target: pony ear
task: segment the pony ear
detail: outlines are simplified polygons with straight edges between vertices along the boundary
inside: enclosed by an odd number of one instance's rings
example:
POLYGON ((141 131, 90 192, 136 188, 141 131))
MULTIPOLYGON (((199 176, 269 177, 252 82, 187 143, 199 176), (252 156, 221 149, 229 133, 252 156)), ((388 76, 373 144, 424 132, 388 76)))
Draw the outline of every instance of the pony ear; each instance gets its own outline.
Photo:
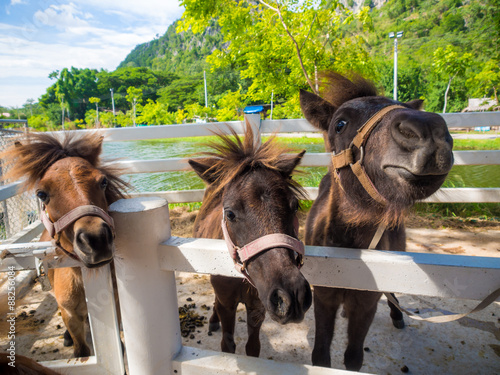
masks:
POLYGON ((199 159, 197 160, 189 159, 188 162, 193 170, 195 171, 200 178, 209 184, 211 184, 216 181, 216 176, 212 173, 211 173, 210 169, 213 165, 209 164, 207 159, 199 159))
POLYGON ((307 150, 303 150, 298 154, 286 154, 282 155, 281 159, 277 162, 276 166, 281 173, 285 176, 288 177, 292 174, 294 170, 301 161, 306 151, 307 150))
POLYGON ((329 121, 333 115, 336 110, 334 106, 325 100, 315 94, 306 91, 301 89, 300 92, 300 104, 302 112, 307 120, 314 126, 320 130, 327 132, 329 125, 329 121))
POLYGON ((424 101, 420 99, 415 99, 417 100, 412 100, 405 103, 407 105, 411 108, 417 110, 422 110, 424 101))

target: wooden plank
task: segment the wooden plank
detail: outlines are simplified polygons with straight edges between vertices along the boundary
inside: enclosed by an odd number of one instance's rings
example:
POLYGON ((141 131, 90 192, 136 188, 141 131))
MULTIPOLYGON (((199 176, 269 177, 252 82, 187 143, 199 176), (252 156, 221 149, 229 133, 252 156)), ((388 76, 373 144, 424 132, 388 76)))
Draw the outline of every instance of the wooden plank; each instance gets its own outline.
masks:
MULTIPOLYGON (((500 203, 500 188, 441 188, 431 196, 421 202, 427 203, 500 203)), ((129 195, 132 197, 146 196, 153 197, 160 197, 165 199, 170 203, 184 203, 201 202, 204 194, 204 189, 194 189, 190 190, 153 192, 149 192, 133 193, 129 195)), ((318 197, 318 187, 304 187, 309 200, 314 200, 318 197)))
POLYGON ((54 370, 63 374, 70 373, 73 375, 92 375, 103 374, 100 370, 100 366, 97 364, 97 360, 95 356, 90 357, 74 358, 57 360, 51 361, 43 361, 39 363, 42 365, 48 367, 54 370))
POLYGON ((112 284, 110 266, 106 265, 97 270, 81 267, 89 317, 89 321, 92 334, 95 356, 100 369, 99 373, 112 375, 125 373, 122 350, 122 346, 118 324, 114 292, 112 284))
POLYGON ((22 182, 23 181, 18 181, 13 183, 6 185, 0 187, 0 201, 2 201, 15 196, 19 194, 21 189, 20 189, 22 182))
POLYGON ((11 237, 7 240, 1 243, 3 244, 26 243, 31 241, 37 237, 42 233, 45 228, 40 220, 37 220, 31 224, 18 233, 11 237))
POLYGON ((500 203, 500 188, 442 188, 426 199, 421 202, 429 203, 500 203))
MULTIPOLYGON (((467 256, 399 252, 306 246, 305 264, 301 271, 311 284, 365 290, 382 291, 417 295, 478 300, 482 299, 500 286, 500 258, 473 257, 467 256)), ((186 272, 191 272, 241 277, 235 270, 224 240, 197 239, 173 237, 159 246, 159 258, 162 269, 186 272)))
POLYGON ((182 203, 201 202, 203 198, 204 193, 205 189, 195 189, 191 190, 171 191, 156 192, 152 192, 134 193, 130 194, 130 198, 141 197, 160 197, 166 199, 170 203, 182 203))
MULTIPOLYGON (((232 121, 221 123, 189 124, 161 125, 138 127, 115 128, 101 129, 98 131, 105 136, 105 141, 125 141, 169 138, 192 137, 213 135, 210 130, 219 128, 225 130, 227 124, 236 130, 239 134, 243 134, 243 121, 232 121)), ((440 114, 445 120, 449 128, 463 128, 483 126, 496 126, 500 125, 500 113, 496 112, 474 112, 472 113, 456 113, 440 114)), ((261 120, 261 132, 264 133, 280 132, 284 133, 297 132, 315 132, 320 133, 306 120, 302 118, 300 119, 274 120, 261 120)), ((94 132, 97 130, 78 130, 79 133, 86 132, 94 132)), ((63 133, 62 132, 51 132, 51 134, 60 135, 63 133)))
POLYGON ((303 132, 311 132, 320 133, 317 129, 310 124, 307 120, 302 118, 300 119, 272 120, 261 120, 261 133, 274 133, 278 132, 280 133, 303 132))
MULTIPOLYGON (((176 373, 184 375, 232 375, 237 374, 286 375, 344 375, 353 374, 353 372, 337 369, 320 367, 316 367, 308 365, 276 362, 272 360, 218 352, 188 347, 183 347, 181 351, 173 361, 173 369, 176 373)), ((358 371, 356 374, 363 374, 358 371)))
POLYGON ((468 128, 472 127, 495 126, 500 126, 500 112, 470 112, 468 113, 454 113, 438 114, 445 119, 446 123, 449 128, 468 128))
POLYGON ((498 165, 500 162, 500 150, 480 150, 476 151, 453 151, 454 161, 454 165, 498 165))
MULTIPOLYGON (((244 134, 243 121, 228 121, 230 122, 216 123, 190 124, 164 125, 145 126, 137 127, 111 128, 96 130, 105 137, 104 142, 127 141, 175 138, 189 137, 208 136, 213 135, 212 131, 219 131, 228 132, 228 126, 232 128, 239 134, 244 134)), ((96 132, 95 128, 87 130, 78 130, 79 133, 90 132, 96 132)), ((61 137, 62 137, 64 132, 58 131, 49 133, 61 137)))
POLYGON ((9 270, 9 267, 14 267, 15 270, 27 270, 36 269, 34 252, 47 259, 47 264, 49 268, 80 267, 82 263, 67 256, 63 256, 61 257, 55 256, 55 245, 51 242, 31 242, 29 243, 17 243, 4 245, 0 245, 0 254, 5 255, 0 261, 0 272, 5 272, 9 270))
POLYGON ((139 160, 129 160, 119 161, 113 164, 119 168, 123 168, 127 174, 148 173, 155 173, 188 170, 190 167, 187 161, 189 158, 171 158, 169 159, 161 159, 139 160))
MULTIPOLYGON (((196 157, 178 158, 161 159, 139 160, 129 160, 119 161, 114 164, 118 167, 125 169, 125 173, 129 174, 148 173, 156 173, 176 171, 182 171, 191 170, 187 159, 199 159, 196 157)), ((455 165, 498 165, 500 158, 500 150, 491 150, 487 151, 454 151, 455 165)), ((326 167, 330 165, 331 157, 331 153, 306 153, 301 162, 300 166, 305 167, 326 167)))

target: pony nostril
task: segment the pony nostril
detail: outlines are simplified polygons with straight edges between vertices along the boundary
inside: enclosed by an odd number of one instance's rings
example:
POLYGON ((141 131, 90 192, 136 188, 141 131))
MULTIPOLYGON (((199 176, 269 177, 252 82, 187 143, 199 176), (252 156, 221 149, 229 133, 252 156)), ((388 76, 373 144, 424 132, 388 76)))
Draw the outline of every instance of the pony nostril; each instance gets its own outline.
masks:
POLYGON ((106 239, 108 244, 111 244, 113 241, 113 234, 111 229, 109 225, 105 223, 103 223, 102 226, 103 229, 102 230, 106 239))
POLYGON ((85 233, 82 231, 78 231, 75 236, 78 247, 82 250, 86 249, 88 245, 88 242, 85 233))
POLYGON ((404 137, 404 139, 409 140, 417 140, 420 138, 419 133, 414 124, 407 122, 402 122, 396 126, 400 135, 404 137))
POLYGON ((289 312, 290 306, 290 300, 286 292, 280 289, 275 289, 271 294, 270 299, 270 303, 272 310, 277 316, 281 318, 285 318, 289 312))

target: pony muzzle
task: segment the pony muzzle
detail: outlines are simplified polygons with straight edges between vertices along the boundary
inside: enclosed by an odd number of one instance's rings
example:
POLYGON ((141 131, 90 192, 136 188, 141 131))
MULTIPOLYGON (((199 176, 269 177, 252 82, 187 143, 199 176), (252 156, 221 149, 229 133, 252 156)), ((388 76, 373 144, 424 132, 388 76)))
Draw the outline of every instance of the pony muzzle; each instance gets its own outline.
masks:
POLYGON ((99 217, 85 217, 78 220, 74 223, 74 231, 73 250, 83 263, 89 268, 99 267, 109 263, 113 259, 114 251, 114 235, 111 227, 99 217))

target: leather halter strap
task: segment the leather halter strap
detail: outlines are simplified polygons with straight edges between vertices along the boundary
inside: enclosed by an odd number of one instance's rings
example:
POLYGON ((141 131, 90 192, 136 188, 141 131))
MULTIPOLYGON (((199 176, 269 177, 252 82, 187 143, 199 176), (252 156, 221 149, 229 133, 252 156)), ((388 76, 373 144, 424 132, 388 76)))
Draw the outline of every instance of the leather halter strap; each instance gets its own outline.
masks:
POLYGON ((364 151, 364 146, 372 131, 386 114, 396 109, 403 109, 407 107, 399 105, 392 105, 383 108, 366 121, 358 130, 358 132, 347 149, 342 150, 339 154, 332 153, 332 164, 335 170, 336 177, 340 181, 338 174, 339 169, 349 166, 367 193, 376 201, 383 205, 387 205, 387 200, 380 194, 367 174, 363 165, 364 151), (353 151, 352 149, 354 145, 360 150, 361 154, 360 159, 354 163, 353 151))
POLYGON ((111 228, 114 236, 114 222, 112 218, 103 210, 99 207, 92 205, 86 205, 77 207, 64 215, 58 220, 54 222, 50 219, 44 205, 42 205, 41 216, 41 220, 48 232, 51 237, 54 238, 54 236, 62 231, 77 220, 83 217, 88 216, 97 216, 103 219, 111 228))
MULTIPOLYGON (((305 253, 305 248, 303 243, 299 240, 293 237, 280 233, 271 234, 263 236, 255 240, 240 248, 240 247, 234 244, 230 237, 227 227, 224 215, 221 223, 224 239, 228 248, 228 250, 235 264, 236 270, 244 275, 247 280, 253 285, 253 284, 246 268, 246 263, 252 258, 265 251, 275 248, 287 248, 293 250, 298 254, 297 261, 297 266, 300 270, 303 264, 303 257, 305 253)), ((296 217, 294 225, 296 228, 296 232, 298 229, 298 220, 296 217)))

